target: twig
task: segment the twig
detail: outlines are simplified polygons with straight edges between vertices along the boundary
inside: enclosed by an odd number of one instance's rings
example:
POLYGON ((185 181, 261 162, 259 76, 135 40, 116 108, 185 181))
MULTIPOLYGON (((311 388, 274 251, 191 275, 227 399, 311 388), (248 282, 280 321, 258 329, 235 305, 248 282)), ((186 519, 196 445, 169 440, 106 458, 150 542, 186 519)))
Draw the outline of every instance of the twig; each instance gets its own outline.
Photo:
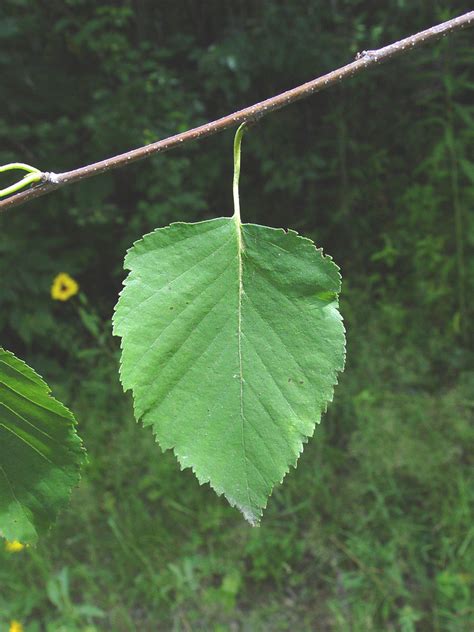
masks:
POLYGON ((0 212, 44 195, 61 187, 132 163, 181 145, 186 142, 203 138, 236 126, 244 122, 256 121, 265 115, 347 79, 372 66, 379 64, 417 47, 433 41, 452 32, 474 24, 474 10, 463 15, 376 50, 364 51, 357 54, 356 60, 338 69, 304 84, 246 108, 195 128, 159 141, 95 163, 70 171, 58 174, 43 172, 40 184, 10 197, 0 202, 0 212))

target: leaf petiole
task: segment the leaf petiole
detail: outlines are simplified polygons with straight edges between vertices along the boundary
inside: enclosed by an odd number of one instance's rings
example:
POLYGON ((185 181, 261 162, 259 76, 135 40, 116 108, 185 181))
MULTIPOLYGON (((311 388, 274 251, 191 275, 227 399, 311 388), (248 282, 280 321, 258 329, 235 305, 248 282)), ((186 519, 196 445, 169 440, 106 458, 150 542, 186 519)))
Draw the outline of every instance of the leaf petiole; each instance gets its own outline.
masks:
POLYGON ((243 135, 247 124, 244 121, 237 129, 234 139, 234 147, 233 151, 234 161, 233 188, 234 212, 234 217, 238 224, 241 222, 239 192, 239 184, 241 160, 241 144, 243 135))
POLYGON ((22 179, 11 185, 3 189, 0 189, 0 198, 8 196, 28 186, 37 182, 40 182, 43 177, 43 173, 38 169, 24 163, 10 163, 0 167, 0 173, 1 173, 13 170, 20 170, 28 172, 22 179))

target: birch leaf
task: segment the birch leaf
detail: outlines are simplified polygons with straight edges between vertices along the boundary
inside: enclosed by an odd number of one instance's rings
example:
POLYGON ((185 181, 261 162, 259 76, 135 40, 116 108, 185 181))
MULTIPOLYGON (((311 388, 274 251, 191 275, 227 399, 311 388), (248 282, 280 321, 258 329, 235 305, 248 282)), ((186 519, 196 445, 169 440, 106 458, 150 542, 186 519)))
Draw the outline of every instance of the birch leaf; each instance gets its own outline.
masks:
POLYGON ((182 468, 191 467, 201 483, 208 482, 218 494, 224 494, 231 505, 236 506, 251 524, 257 524, 273 488, 295 463, 332 397, 338 371, 343 370, 345 339, 337 298, 340 286, 338 267, 309 240, 289 231, 242 223, 234 216, 192 224, 178 223, 154 231, 135 243, 126 256, 125 268, 130 270, 114 314, 114 332, 122 338, 121 380, 125 390, 132 390, 136 417, 152 429, 162 449, 173 449, 182 468))
POLYGON ((60 508, 68 501, 72 487, 79 481, 79 469, 85 457, 81 442, 75 431, 75 421, 72 413, 50 395, 49 387, 35 371, 11 353, 0 348, 0 535, 10 540, 17 540, 25 544, 36 542, 38 536, 45 532, 54 520, 60 508))

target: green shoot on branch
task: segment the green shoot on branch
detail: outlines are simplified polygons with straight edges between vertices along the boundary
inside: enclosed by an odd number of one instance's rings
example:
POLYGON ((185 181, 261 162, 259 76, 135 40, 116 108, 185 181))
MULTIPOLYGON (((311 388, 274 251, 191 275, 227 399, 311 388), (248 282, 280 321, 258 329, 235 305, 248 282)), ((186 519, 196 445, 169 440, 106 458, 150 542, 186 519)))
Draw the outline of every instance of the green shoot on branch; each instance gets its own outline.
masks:
POLYGON ((11 185, 3 189, 0 189, 0 198, 9 196, 25 188, 31 184, 36 183, 41 181, 43 177, 43 173, 36 168, 24 163, 10 163, 0 167, 0 173, 15 170, 20 170, 28 172, 22 179, 11 185))

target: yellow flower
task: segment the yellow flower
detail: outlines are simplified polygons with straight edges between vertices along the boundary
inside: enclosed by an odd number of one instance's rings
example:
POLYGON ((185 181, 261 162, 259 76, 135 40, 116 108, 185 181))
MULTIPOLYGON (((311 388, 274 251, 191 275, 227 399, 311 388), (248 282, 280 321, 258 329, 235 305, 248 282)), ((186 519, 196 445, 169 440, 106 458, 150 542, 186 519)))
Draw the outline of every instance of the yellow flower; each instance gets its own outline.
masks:
POLYGON ((5 548, 7 552, 12 552, 10 553, 18 552, 24 549, 25 545, 20 542, 16 540, 12 541, 7 540, 5 543, 5 548))
POLYGON ((23 632, 23 628, 22 624, 15 620, 12 620, 10 623, 9 632, 23 632))
POLYGON ((71 276, 66 273, 60 273, 54 278, 53 283, 51 287, 51 297, 55 300, 66 301, 74 295, 78 293, 79 289, 79 285, 71 276))

